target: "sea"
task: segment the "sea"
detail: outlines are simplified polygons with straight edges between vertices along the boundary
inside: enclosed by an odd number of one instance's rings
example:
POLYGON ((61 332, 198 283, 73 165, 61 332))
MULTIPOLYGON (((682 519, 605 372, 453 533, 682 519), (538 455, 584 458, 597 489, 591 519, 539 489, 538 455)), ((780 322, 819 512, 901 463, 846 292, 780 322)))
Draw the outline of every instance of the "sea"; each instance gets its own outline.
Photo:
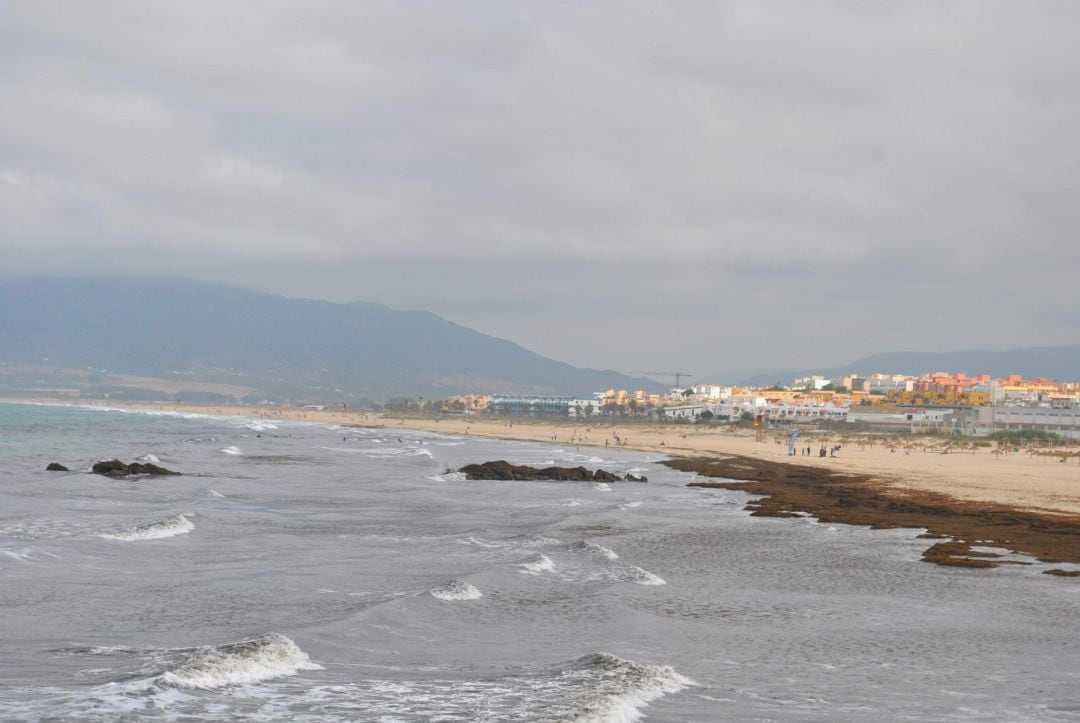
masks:
MULTIPOLYGON (((367 429, 259 418, 0 403, 0 721, 661 721, 1080 720, 1080 582, 1041 574, 1048 566, 1025 558, 993 570, 949 569, 921 562, 920 530, 880 530, 822 523, 809 516, 786 519, 750 517, 743 491, 687 488, 694 475, 667 469, 658 455, 601 447, 512 442, 409 430, 406 425, 367 429), (648 476, 646 483, 468 481, 453 469, 498 458, 529 465, 583 466, 648 476), (113 479, 89 473, 94 461, 111 459, 151 461, 183 475, 113 479), (50 461, 67 465, 70 472, 45 472, 50 461)), ((604 431, 589 432, 601 446, 604 431)))

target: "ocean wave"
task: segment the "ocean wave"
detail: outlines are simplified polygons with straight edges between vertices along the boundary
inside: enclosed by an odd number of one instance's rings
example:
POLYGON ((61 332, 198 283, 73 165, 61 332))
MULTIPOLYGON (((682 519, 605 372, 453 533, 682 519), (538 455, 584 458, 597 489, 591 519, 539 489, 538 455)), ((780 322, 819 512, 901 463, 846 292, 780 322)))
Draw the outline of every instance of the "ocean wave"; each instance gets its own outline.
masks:
POLYGON ((654 586, 667 585, 666 581, 658 576, 639 567, 633 566, 629 566, 630 578, 630 582, 641 585, 654 586))
POLYGON ((220 452, 225 454, 234 456, 243 454, 242 450, 235 446, 230 446, 219 450, 220 452))
POLYGON ((272 423, 253 420, 245 420, 241 425, 242 428, 250 429, 258 432, 279 429, 278 425, 272 423))
POLYGON ((189 533, 196 527, 184 514, 181 514, 155 522, 137 526, 113 533, 104 533, 99 536, 103 538, 124 541, 140 541, 166 538, 189 533))
POLYGON ((611 549, 586 541, 576 543, 573 547, 578 550, 592 554, 601 556, 609 560, 616 560, 620 556, 611 549))
POLYGON ((593 488, 600 491, 611 491, 611 487, 610 487, 609 483, 603 482, 593 482, 593 488))
POLYGON ((678 673, 670 666, 643 665, 605 653, 596 653, 574 660, 563 672, 563 678, 583 677, 590 681, 591 689, 573 702, 572 707, 577 709, 571 719, 579 723, 609 723, 638 721, 642 716, 644 708, 651 702, 663 696, 678 692, 697 683, 678 673))
POLYGON ((0 718, 21 720, 68 719, 104 721, 156 718, 217 721, 245 719, 276 720, 523 720, 542 722, 575 721, 582 723, 629 723, 643 718, 650 703, 698 684, 669 666, 642 664, 603 652, 552 665, 532 666, 509 675, 380 679, 364 675, 330 684, 265 683, 233 692, 230 687, 319 668, 285 636, 273 636, 282 642, 256 643, 254 655, 230 650, 246 643, 199 650, 187 663, 152 677, 75 690, 43 687, 21 691, 23 699, 0 699, 0 718), (283 655, 277 658, 266 649, 280 645, 283 655), (239 707, 242 700, 258 707, 239 707), (204 690, 221 691, 207 696, 204 690))
POLYGON ((640 501, 632 501, 619 505, 620 509, 625 509, 623 510, 640 507, 643 503, 640 501))
POLYGON ((274 633, 234 643, 199 649, 191 658, 176 668, 159 675, 157 680, 164 685, 181 688, 214 689, 258 682, 279 677, 293 675, 302 670, 319 670, 323 667, 315 663, 288 637, 274 633))
POLYGON ((140 457, 136 458, 136 461, 144 463, 148 463, 157 465, 160 464, 160 459, 156 456, 152 454, 147 454, 140 457))
POLYGON ((474 600, 482 597, 482 592, 477 588, 468 582, 457 580, 453 580, 429 591, 430 596, 443 600, 450 601, 455 601, 474 600))
POLYGON ((555 567, 554 561, 548 556, 541 553, 537 553, 525 561, 518 564, 519 570, 522 574, 538 575, 543 572, 549 572, 554 571, 555 567))

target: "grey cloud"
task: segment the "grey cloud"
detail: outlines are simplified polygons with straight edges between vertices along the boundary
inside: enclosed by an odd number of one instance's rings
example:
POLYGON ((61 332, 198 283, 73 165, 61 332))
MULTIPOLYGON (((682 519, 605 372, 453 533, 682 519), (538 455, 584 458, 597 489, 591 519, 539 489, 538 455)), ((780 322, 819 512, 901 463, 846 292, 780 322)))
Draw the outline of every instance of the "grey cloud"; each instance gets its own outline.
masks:
POLYGON ((1080 268, 1077 123, 1080 118, 1079 10, 1071 3, 759 3, 363 3, 4 3, 0 42, 0 215, 0 273, 11 276, 92 273, 172 273, 291 294, 428 309, 567 361, 605 367, 693 366, 700 369, 826 365, 886 349, 945 349, 1073 342, 1078 319, 1072 292, 1080 268))

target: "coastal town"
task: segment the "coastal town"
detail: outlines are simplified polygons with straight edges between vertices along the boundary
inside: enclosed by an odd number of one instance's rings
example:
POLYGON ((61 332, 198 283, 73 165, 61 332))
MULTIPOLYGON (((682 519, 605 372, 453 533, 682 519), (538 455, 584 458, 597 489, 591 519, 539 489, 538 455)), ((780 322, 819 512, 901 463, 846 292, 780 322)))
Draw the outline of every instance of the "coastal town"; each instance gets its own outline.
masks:
POLYGON ((692 424, 751 423, 758 427, 828 429, 862 432, 944 434, 976 437, 1004 431, 1044 432, 1066 439, 1080 439, 1080 384, 1041 377, 1026 379, 1014 374, 1001 378, 939 372, 919 376, 880 374, 834 378, 815 376, 792 379, 790 384, 751 388, 702 383, 660 394, 640 390, 608 390, 596 392, 590 397, 484 394, 460 395, 437 401, 394 400, 386 405, 387 411, 439 412, 447 415, 586 419, 653 420, 692 424))

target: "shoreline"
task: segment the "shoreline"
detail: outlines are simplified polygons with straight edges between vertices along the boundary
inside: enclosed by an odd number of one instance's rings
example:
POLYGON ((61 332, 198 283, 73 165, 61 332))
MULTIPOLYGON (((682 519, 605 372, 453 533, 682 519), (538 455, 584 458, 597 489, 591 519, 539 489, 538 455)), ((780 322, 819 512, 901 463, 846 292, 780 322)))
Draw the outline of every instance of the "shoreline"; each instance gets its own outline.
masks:
MULTIPOLYGON (((971 546, 1001 548, 1032 556, 1043 562, 1080 563, 1080 467, 1024 453, 994 454, 988 448, 944 454, 938 446, 945 440, 912 437, 899 440, 815 432, 801 436, 796 445, 800 455, 787 456, 787 432, 769 434, 760 442, 751 431, 656 423, 463 417, 423 418, 339 409, 314 410, 294 407, 120 402, 109 400, 0 399, 5 402, 218 416, 331 424, 352 427, 412 429, 446 434, 567 445, 600 450, 614 448, 663 454, 669 467, 711 478, 689 486, 739 489, 762 497, 746 505, 753 515, 781 517, 811 515, 822 521, 885 528, 926 529, 926 538, 953 540, 930 545, 923 560, 949 566, 984 567, 1018 563, 971 546), (805 456, 807 444, 813 454, 819 445, 842 446, 837 456, 805 456)), ((1080 575, 1071 569, 1050 574, 1080 575)))
MULTIPOLYGON (((761 496, 746 505, 752 516, 787 518, 811 515, 820 522, 866 526, 877 529, 925 529, 919 537, 930 540, 922 561, 950 567, 992 568, 1002 564, 1026 564, 1030 562, 1003 559, 1003 553, 977 548, 995 548, 1030 556, 1043 563, 1080 564, 1080 517, 1019 510, 1007 506, 962 501, 932 492, 883 488, 875 479, 864 475, 852 475, 821 468, 731 455, 724 457, 678 457, 664 462, 665 466, 711 478, 687 484, 691 487, 739 490, 761 496)), ((1080 576, 1080 570, 1049 569, 1044 573, 1068 577, 1080 576)))

